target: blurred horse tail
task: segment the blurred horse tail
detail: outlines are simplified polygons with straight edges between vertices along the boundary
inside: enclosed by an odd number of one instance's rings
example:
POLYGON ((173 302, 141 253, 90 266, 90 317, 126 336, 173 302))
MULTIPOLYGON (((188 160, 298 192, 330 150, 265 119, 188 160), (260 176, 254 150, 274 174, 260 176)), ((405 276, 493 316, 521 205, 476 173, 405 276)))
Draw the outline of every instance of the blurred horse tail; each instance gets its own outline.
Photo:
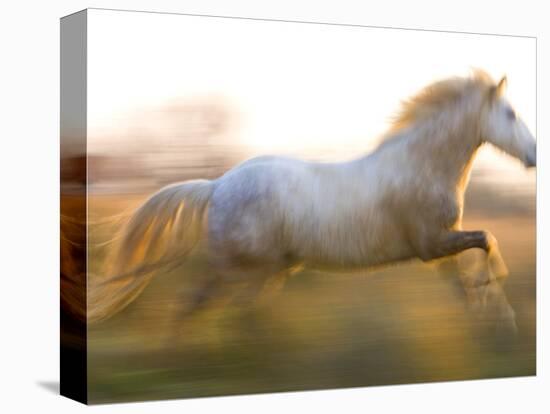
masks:
POLYGON ((88 322, 97 322, 105 319, 124 308, 139 295, 157 272, 170 270, 182 263, 186 256, 198 242, 202 232, 203 216, 213 190, 212 181, 206 180, 191 180, 170 185, 160 190, 149 198, 129 219, 121 229, 114 246, 106 260, 103 280, 90 280, 88 300, 88 322))

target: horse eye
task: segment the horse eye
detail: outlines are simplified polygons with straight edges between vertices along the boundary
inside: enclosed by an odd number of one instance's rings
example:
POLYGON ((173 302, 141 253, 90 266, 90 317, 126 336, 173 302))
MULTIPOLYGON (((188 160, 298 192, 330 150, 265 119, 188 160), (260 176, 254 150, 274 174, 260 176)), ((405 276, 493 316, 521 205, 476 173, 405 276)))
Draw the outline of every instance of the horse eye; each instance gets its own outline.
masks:
POLYGON ((514 110, 510 108, 507 108, 506 110, 506 114, 507 118, 511 120, 515 120, 516 118, 516 114, 514 110))

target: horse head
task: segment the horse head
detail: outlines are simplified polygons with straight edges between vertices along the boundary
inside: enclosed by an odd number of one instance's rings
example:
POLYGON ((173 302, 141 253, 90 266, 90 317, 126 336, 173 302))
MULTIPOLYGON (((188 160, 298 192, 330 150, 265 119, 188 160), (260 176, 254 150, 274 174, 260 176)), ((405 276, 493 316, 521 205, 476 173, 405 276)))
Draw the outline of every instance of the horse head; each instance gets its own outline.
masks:
POLYGON ((505 91, 507 84, 507 78, 503 77, 497 84, 490 87, 488 93, 488 99, 487 110, 483 112, 480 128, 482 141, 490 143, 513 157, 519 159, 527 168, 536 166, 536 143, 535 139, 522 119, 516 113, 505 97, 505 91))

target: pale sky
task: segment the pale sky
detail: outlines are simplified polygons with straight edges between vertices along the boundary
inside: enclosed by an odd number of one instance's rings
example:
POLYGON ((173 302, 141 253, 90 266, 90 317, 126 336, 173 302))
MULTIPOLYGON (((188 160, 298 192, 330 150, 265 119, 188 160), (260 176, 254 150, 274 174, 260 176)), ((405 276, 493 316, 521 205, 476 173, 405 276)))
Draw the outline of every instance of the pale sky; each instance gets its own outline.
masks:
MULTIPOLYGON (((389 119, 396 111, 400 102, 433 80, 456 75, 466 75, 472 67, 483 68, 495 78, 508 74, 508 99, 535 135, 535 61, 536 44, 534 39, 497 36, 457 34, 433 32, 199 17, 178 15, 89 10, 88 27, 88 121, 91 150, 102 147, 102 138, 108 135, 110 140, 129 126, 125 124, 135 112, 160 106, 173 99, 218 96, 231 103, 239 113, 240 125, 235 144, 249 146, 259 153, 314 152, 316 148, 334 148, 334 157, 365 153, 371 149, 388 126, 389 119)), ((483 149, 479 162, 533 181, 535 174, 525 172, 517 163, 491 149, 483 149)))

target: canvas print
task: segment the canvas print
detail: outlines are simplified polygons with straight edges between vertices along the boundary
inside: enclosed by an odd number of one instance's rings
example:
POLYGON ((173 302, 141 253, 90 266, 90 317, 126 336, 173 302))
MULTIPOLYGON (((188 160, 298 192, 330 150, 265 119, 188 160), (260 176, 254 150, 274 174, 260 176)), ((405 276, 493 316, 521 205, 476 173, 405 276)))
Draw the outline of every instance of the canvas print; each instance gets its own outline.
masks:
POLYGON ((90 9, 62 19, 61 238, 61 393, 84 402, 99 403, 536 375, 536 38, 324 24, 90 9))

